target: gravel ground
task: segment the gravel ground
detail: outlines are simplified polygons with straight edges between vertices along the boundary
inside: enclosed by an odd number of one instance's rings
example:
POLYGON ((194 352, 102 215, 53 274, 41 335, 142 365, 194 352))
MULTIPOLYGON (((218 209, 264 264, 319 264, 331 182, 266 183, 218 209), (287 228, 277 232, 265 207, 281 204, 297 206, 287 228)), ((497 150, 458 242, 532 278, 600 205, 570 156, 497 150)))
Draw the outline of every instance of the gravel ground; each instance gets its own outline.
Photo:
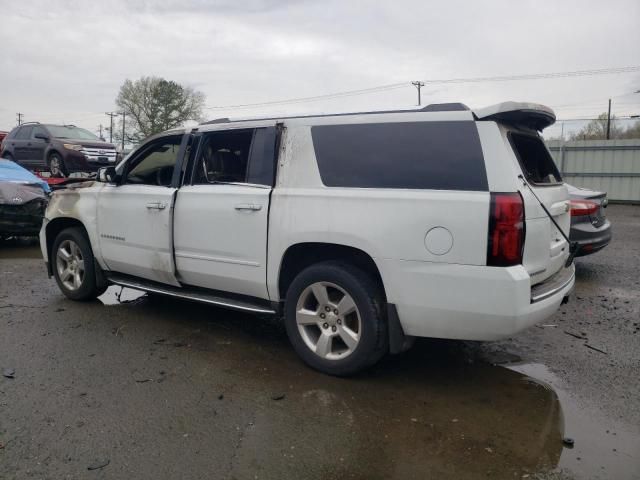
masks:
POLYGON ((409 353, 387 359, 367 373, 351 379, 330 378, 307 369, 292 353, 280 322, 180 301, 139 294, 113 287, 98 302, 76 303, 65 299, 46 275, 36 246, 13 241, 0 244, 0 372, 14 378, 0 377, 0 478, 198 479, 203 478, 331 478, 386 479, 433 478, 640 479, 640 348, 640 207, 611 205, 607 212, 614 226, 614 241, 605 251, 577 260, 577 288, 572 301, 544 323, 505 341, 485 343, 420 340, 409 353), (573 449, 562 444, 564 436, 574 439, 573 449))

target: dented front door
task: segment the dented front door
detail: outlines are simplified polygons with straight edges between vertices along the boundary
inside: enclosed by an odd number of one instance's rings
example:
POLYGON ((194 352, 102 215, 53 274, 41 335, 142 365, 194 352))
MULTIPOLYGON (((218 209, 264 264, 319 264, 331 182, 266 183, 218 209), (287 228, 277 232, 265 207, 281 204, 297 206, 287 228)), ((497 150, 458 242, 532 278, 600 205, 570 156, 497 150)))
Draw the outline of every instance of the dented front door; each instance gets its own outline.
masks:
POLYGON ((149 185, 122 185, 118 186, 105 186, 101 192, 98 207, 98 229, 101 252, 104 260, 110 270, 168 284, 177 285, 172 250, 172 217, 175 188, 149 185))

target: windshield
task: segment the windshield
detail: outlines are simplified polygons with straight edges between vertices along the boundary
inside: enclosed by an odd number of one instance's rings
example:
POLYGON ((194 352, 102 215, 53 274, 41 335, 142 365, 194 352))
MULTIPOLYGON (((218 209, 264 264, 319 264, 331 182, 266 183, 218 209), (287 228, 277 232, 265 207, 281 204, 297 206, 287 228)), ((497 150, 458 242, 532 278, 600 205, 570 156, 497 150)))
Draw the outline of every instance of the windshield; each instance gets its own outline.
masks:
POLYGON ((98 137, 87 130, 80 128, 72 126, 56 126, 46 125, 47 128, 53 137, 57 138, 66 139, 89 140, 99 141, 100 139, 98 137))

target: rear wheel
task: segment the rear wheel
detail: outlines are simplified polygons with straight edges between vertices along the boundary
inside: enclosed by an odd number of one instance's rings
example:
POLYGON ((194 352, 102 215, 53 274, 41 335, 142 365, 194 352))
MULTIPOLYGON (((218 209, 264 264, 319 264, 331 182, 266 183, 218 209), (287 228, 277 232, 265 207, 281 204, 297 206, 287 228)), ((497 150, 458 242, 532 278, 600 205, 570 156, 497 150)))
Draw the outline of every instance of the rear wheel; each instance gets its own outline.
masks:
POLYGON ((89 300, 94 299, 106 291, 106 286, 98 287, 96 276, 96 266, 94 262, 94 258, 88 238, 82 229, 74 227, 61 231, 55 239, 51 253, 51 258, 54 276, 62 293, 69 298, 75 300, 89 300))
POLYGON ((49 157, 49 167, 50 173, 52 177, 67 177, 67 172, 66 167, 62 158, 58 153, 52 153, 49 157))
POLYGON ((383 307, 384 301, 380 286, 364 272, 349 264, 338 262, 323 262, 309 267, 301 272, 294 280, 288 290, 285 305, 285 323, 289 338, 298 355, 311 367, 328 374, 342 376, 354 374, 376 363, 388 350, 387 325, 383 307))

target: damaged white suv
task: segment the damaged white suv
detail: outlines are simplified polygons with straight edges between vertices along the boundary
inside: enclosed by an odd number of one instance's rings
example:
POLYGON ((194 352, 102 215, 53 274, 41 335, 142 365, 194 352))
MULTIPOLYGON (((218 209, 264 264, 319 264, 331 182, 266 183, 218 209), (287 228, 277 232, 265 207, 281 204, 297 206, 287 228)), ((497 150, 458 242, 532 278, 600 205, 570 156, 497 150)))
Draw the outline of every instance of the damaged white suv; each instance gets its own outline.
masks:
POLYGON ((538 132, 556 120, 552 110, 540 105, 508 102, 472 112, 462 104, 431 105, 420 110, 344 114, 233 121, 222 119, 191 129, 169 131, 149 139, 117 167, 100 169, 97 181, 74 185, 53 194, 39 238, 49 272, 67 297, 76 300, 92 299, 114 284, 261 314, 282 315, 293 347, 306 363, 328 374, 349 375, 373 364, 388 352, 399 353, 417 336, 488 341, 513 334, 552 315, 574 287, 574 270, 567 234, 570 226, 568 192, 538 132))

